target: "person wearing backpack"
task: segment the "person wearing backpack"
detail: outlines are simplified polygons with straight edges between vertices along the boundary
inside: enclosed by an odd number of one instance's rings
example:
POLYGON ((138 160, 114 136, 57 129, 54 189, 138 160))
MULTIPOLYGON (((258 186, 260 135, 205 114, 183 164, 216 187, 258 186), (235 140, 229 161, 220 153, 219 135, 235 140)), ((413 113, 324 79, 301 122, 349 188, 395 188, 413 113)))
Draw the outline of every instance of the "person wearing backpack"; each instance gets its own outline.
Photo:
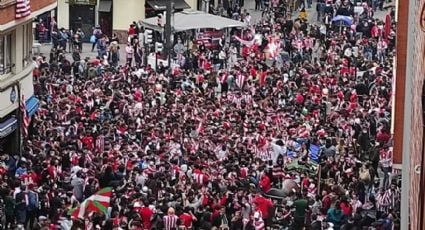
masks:
POLYGON ((33 228, 38 211, 39 207, 39 196, 37 192, 35 191, 33 183, 27 186, 29 187, 28 188, 27 196, 28 201, 26 219, 25 226, 28 226, 28 222, 29 223, 29 227, 30 229, 33 228))
POLYGON ((63 48, 64 51, 66 51, 66 47, 68 42, 69 36, 68 32, 63 28, 61 28, 59 32, 59 46, 63 48))
POLYGON ((99 39, 102 38, 103 33, 101 29, 100 30, 100 26, 96 26, 93 30, 93 34, 92 35, 94 38, 92 46, 92 48, 91 52, 93 52, 95 47, 96 47, 97 44, 99 39))

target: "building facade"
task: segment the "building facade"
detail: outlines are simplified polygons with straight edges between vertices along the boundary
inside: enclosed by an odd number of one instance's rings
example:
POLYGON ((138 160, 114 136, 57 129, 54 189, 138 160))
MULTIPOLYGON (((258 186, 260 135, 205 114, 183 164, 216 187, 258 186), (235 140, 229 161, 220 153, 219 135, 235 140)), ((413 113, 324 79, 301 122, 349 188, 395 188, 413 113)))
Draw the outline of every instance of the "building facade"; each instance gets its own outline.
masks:
POLYGON ((18 140, 20 140, 18 132, 19 104, 23 98, 22 104, 25 101, 27 112, 31 117, 38 110, 38 99, 34 97, 33 80, 32 72, 33 70, 32 58, 33 38, 33 20, 39 16, 56 8, 56 0, 0 0, 0 154, 7 153, 12 154, 18 153, 18 140))
POLYGON ((396 97, 403 97, 397 103, 402 104, 396 111, 396 132, 400 138, 396 139, 401 145, 400 150, 402 153, 402 186, 401 209, 401 229, 425 229, 425 119, 425 0, 419 0, 417 1, 401 1, 398 13, 399 14, 397 43, 397 80, 396 97))
MULTIPOLYGON (((104 33, 110 37, 115 32, 119 37, 121 42, 125 42, 127 33, 129 26, 132 22, 136 22, 147 17, 155 16, 160 12, 154 8, 165 5, 166 0, 58 0, 58 6, 57 13, 61 16, 57 18, 58 28, 74 29, 81 28, 85 34, 91 35, 94 26, 99 25, 104 33)), ((198 9, 198 0, 174 0, 177 10, 189 8, 198 9)), ((85 36, 87 40, 91 36, 85 36)))

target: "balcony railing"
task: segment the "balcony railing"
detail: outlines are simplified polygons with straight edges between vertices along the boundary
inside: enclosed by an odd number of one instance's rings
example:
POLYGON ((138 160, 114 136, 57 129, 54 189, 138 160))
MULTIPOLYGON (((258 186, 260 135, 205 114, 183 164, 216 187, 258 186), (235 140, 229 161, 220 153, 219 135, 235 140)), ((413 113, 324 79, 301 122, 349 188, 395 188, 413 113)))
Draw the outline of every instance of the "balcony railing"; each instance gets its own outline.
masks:
POLYGON ((5 8, 15 4, 16 2, 16 0, 0 0, 0 9, 3 8, 5 8))

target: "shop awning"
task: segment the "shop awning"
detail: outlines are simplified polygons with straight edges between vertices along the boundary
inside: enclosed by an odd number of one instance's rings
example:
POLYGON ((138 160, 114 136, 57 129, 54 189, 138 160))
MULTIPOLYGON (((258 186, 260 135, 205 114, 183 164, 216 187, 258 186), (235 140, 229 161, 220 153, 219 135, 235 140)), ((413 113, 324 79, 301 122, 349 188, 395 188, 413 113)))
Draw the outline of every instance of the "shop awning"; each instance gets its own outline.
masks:
POLYGON ((17 126, 17 119, 14 117, 12 117, 8 119, 1 123, 0 124, 0 138, 3 138, 7 136, 12 133, 12 132, 16 130, 17 126))
MULTIPOLYGON (((172 0, 148 0, 146 3, 155 10, 166 10, 167 2, 172 0)), ((174 9, 179 10, 190 9, 191 7, 183 0, 174 0, 174 9)))
POLYGON ((33 116, 38 109, 39 107, 39 100, 34 96, 30 97, 26 102, 26 106, 27 112, 29 116, 33 116))
POLYGON ((98 12, 111 12, 112 2, 113 1, 100 1, 99 3, 98 12))
MULTIPOLYGON (((195 29, 221 29, 235 27, 246 27, 245 23, 235 20, 227 18, 206 13, 201 11, 191 10, 186 10, 174 14, 174 31, 177 32, 195 29)), ((158 31, 162 31, 162 28, 157 26, 157 17, 152 17, 145 19, 141 20, 142 25, 148 28, 158 31)))

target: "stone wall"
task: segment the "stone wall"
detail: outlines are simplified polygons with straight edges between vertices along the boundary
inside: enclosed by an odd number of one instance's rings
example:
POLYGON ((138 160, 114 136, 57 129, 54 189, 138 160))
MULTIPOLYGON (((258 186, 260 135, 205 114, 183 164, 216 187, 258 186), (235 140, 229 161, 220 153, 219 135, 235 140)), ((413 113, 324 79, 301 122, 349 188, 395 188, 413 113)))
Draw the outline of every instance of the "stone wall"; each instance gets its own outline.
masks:
POLYGON ((113 33, 117 34, 119 41, 120 44, 126 44, 127 42, 127 40, 128 34, 126 30, 113 30, 113 33))

